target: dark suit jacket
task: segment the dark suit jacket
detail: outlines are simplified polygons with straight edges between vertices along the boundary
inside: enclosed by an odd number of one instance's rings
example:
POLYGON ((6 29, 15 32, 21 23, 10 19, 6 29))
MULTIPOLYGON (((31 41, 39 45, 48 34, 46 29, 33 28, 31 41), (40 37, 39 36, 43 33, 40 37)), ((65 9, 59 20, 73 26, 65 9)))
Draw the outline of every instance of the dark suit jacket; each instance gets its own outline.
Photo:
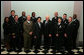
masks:
POLYGON ((19 36, 21 31, 21 27, 19 22, 15 22, 15 20, 13 24, 12 22, 11 29, 11 34, 15 33, 15 36, 19 36))
POLYGON ((75 19, 77 20, 73 21, 74 29, 76 32, 78 30, 80 23, 79 25, 79 20, 75 19))
POLYGON ((64 24, 62 22, 59 26, 57 22, 54 26, 54 34, 59 34, 60 36, 64 34, 64 24))
POLYGON ((65 30, 68 24, 68 20, 67 19, 63 20, 62 18, 62 22, 64 25, 64 33, 65 31, 65 30))
POLYGON ((42 26, 43 26, 41 22, 40 21, 41 27, 40 29, 39 25, 37 21, 34 26, 34 36, 36 36, 38 37, 36 38, 41 37, 42 33, 42 29, 43 31, 42 26))
POLYGON ((8 23, 6 22, 3 23, 4 34, 10 34, 10 28, 11 26, 9 22, 8 23))
POLYGON ((22 15, 21 18, 20 16, 18 20, 21 25, 21 30, 23 33, 23 26, 24 20, 25 22, 27 17, 25 16, 23 17, 22 15))
POLYGON ((33 23, 36 23, 37 19, 36 17, 31 17, 31 21, 33 21, 33 23))
POLYGON ((14 17, 12 17, 12 14, 9 18, 9 20, 10 24, 14 23, 14 17))
POLYGON ((53 23, 58 22, 58 16, 55 20, 55 17, 53 17, 52 20, 53 23))
POLYGON ((28 17, 24 16, 20 16, 22 17, 19 17, 18 21, 21 23, 22 23, 27 20, 25 19, 28 17))
POLYGON ((72 21, 69 25, 68 23, 67 29, 66 27, 65 32, 69 38, 72 38, 73 31, 74 27, 72 21))
POLYGON ((47 35, 52 34, 52 24, 50 20, 49 19, 48 23, 45 24, 46 20, 44 20, 43 23, 43 31, 44 35, 47 35))

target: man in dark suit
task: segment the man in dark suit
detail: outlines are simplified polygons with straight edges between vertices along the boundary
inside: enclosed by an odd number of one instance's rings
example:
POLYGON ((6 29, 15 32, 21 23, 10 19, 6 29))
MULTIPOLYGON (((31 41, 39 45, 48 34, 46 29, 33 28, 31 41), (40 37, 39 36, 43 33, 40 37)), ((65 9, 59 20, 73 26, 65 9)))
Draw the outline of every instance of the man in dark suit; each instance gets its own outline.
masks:
POLYGON ((77 15, 75 13, 73 16, 73 22, 74 26, 73 37, 73 48, 76 48, 76 41, 78 32, 79 24, 79 20, 77 19, 77 15))
POLYGON ((46 15, 46 20, 43 21, 43 28, 44 40, 44 46, 46 50, 48 50, 51 44, 51 38, 52 34, 51 36, 52 32, 51 27, 51 22, 48 15, 47 17, 46 15))
POLYGON ((14 23, 14 22, 15 10, 12 10, 11 12, 11 16, 9 16, 9 20, 10 24, 14 23))
POLYGON ((23 36, 23 24, 25 20, 26 22, 26 18, 27 18, 24 11, 23 10, 22 14, 21 18, 20 16, 18 20, 21 25, 21 35, 20 33, 21 39, 21 46, 22 48, 24 43, 23 39, 24 41, 23 36))
POLYGON ((37 20, 35 16, 36 15, 35 12, 32 12, 31 21, 33 21, 34 24, 37 20))
POLYGON ((58 12, 55 12, 54 15, 55 17, 52 18, 52 21, 53 23, 58 22, 58 12))
MULTIPOLYGON (((34 11, 33 13, 32 11, 31 20, 35 26, 36 21, 37 23, 37 18, 34 16, 36 15, 34 11)), ((32 45, 31 43, 31 50, 34 46, 34 35, 32 34, 31 41, 32 45)))
POLYGON ((38 16, 37 21, 34 26, 34 32, 35 44, 35 51, 37 54, 38 50, 36 49, 40 49, 41 44, 42 32, 42 28, 41 17, 39 17, 38 16))
POLYGON ((66 28, 68 24, 67 15, 68 14, 63 14, 62 22, 65 26, 66 28))
MULTIPOLYGON (((11 29, 10 34, 11 34, 10 37, 12 34, 12 28, 11 28, 13 23, 15 22, 14 18, 15 14, 15 10, 11 10, 11 15, 9 17, 9 22, 11 27, 9 28, 11 29)), ((10 50, 12 51, 12 44, 11 46, 12 42, 10 42, 10 47, 11 49, 10 50)))
MULTIPOLYGON (((62 22, 64 25, 64 34, 65 32, 66 28, 68 24, 67 16, 68 15, 64 13, 63 15, 62 22)), ((63 36, 63 40, 65 40, 67 39, 63 36)), ((64 41, 64 45, 67 43, 64 41)))
POLYGON ((54 24, 54 29, 53 27, 54 31, 54 37, 53 35, 54 39, 54 52, 56 50, 60 51, 61 47, 62 49, 63 43, 63 38, 64 26, 62 22, 62 18, 60 17, 58 17, 58 23, 54 24))
POLYGON ((64 37, 66 38, 65 43, 66 41, 65 48, 70 54, 72 54, 72 50, 71 52, 72 46, 72 35, 74 27, 73 25, 72 18, 73 17, 69 17, 68 22, 69 22, 65 30, 64 37))
POLYGON ((11 49, 12 47, 14 51, 21 51, 21 45, 20 47, 21 41, 20 33, 21 31, 20 23, 18 21, 18 15, 15 15, 14 18, 14 23, 12 23, 11 28, 11 38, 10 36, 11 40, 10 43, 11 41, 11 49), (18 50, 16 50, 17 47, 18 50))

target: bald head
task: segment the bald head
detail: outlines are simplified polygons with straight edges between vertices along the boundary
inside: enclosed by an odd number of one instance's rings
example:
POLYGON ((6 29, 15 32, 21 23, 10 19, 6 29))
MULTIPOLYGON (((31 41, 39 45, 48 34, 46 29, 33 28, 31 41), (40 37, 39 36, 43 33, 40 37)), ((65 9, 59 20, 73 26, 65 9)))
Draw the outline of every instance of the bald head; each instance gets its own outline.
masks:
POLYGON ((28 14, 27 19, 29 22, 31 18, 30 19, 30 15, 29 16, 28 14))
POLYGON ((46 21, 48 21, 50 16, 46 16, 46 21))
POLYGON ((58 16, 58 12, 55 12, 54 15, 56 18, 58 16))

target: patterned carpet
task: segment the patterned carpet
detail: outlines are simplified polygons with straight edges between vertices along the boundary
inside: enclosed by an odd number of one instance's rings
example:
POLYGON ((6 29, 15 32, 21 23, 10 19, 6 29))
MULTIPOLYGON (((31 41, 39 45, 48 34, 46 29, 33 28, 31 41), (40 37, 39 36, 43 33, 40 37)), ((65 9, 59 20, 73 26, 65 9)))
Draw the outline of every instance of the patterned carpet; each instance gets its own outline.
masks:
MULTIPOLYGON (((48 53, 44 53, 45 49, 44 50, 43 46, 40 47, 42 48, 38 50, 38 53, 35 53, 34 50, 35 49, 30 49, 30 52, 28 53, 24 52, 24 48, 23 47, 21 52, 10 51, 12 52, 7 52, 7 50, 4 45, 1 45, 1 54, 64 54, 68 54, 68 51, 64 50, 62 52, 60 51, 53 51, 53 49, 51 48, 46 52, 48 53)), ((77 47, 76 49, 72 49, 73 54, 83 54, 83 47, 77 47)))

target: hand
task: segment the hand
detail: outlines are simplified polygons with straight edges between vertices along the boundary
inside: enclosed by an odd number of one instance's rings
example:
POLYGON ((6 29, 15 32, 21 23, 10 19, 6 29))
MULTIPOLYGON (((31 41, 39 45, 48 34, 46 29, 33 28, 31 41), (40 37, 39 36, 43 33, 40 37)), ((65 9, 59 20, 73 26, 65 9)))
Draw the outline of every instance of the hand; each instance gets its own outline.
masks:
POLYGON ((36 39, 36 36, 33 37, 36 39))
POLYGON ((14 39, 16 36, 13 36, 14 39))
POLYGON ((49 34, 49 38, 50 37, 53 35, 49 34))
POLYGON ((67 37, 67 34, 65 32, 64 37, 67 37))
POLYGON ((57 38, 59 35, 60 34, 56 34, 57 38))
POLYGON ((29 32, 30 35, 32 35, 32 32, 29 32))

